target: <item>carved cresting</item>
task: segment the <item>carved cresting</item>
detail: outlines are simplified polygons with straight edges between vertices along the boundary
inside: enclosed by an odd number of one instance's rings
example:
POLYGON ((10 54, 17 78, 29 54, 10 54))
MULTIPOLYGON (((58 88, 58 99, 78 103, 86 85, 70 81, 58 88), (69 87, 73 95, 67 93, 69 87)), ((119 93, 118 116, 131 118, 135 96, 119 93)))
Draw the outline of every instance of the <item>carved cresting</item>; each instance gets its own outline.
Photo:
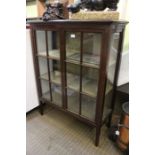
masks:
POLYGON ((68 7, 67 7, 69 12, 76 13, 80 11, 80 9, 85 9, 93 11, 94 10, 99 11, 107 9, 105 8, 109 8, 109 9, 114 11, 117 10, 117 5, 119 1, 120 0, 76 0, 74 4, 68 5, 68 7))

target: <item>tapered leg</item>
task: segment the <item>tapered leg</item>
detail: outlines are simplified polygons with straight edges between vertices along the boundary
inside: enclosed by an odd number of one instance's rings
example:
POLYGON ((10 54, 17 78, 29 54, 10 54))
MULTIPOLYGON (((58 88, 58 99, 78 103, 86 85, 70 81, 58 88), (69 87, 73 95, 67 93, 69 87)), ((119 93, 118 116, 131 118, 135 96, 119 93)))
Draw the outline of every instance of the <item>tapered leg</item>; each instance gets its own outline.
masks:
POLYGON ((97 127, 96 128, 96 134, 95 145, 98 146, 99 145, 100 135, 101 130, 101 126, 97 127))
POLYGON ((113 88, 113 89, 111 103, 111 108, 112 110, 110 115, 108 119, 107 126, 108 127, 110 128, 111 126, 112 117, 115 105, 116 91, 116 87, 113 88))
POLYGON ((106 124, 106 125, 109 129, 111 126, 112 115, 111 113, 106 124))
POLYGON ((40 109, 40 114, 43 115, 44 113, 44 106, 43 108, 44 104, 41 100, 40 102, 40 106, 39 111, 40 109))

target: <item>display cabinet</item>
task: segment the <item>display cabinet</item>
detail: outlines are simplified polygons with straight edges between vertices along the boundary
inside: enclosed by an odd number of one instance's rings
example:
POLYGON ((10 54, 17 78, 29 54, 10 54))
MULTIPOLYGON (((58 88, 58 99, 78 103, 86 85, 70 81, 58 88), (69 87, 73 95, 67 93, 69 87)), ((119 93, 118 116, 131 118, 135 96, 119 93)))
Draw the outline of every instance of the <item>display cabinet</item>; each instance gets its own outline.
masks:
POLYGON ((28 22, 31 26, 31 35, 33 47, 33 54, 35 70, 36 79, 38 90, 38 95, 40 102, 40 111, 43 115, 43 104, 48 104, 55 107, 92 126, 96 128, 95 146, 99 145, 99 138, 102 124, 109 120, 114 106, 113 99, 117 83, 120 60, 120 55, 122 50, 124 30, 127 22, 123 21, 90 21, 68 20, 56 20, 48 22, 37 21, 28 22))

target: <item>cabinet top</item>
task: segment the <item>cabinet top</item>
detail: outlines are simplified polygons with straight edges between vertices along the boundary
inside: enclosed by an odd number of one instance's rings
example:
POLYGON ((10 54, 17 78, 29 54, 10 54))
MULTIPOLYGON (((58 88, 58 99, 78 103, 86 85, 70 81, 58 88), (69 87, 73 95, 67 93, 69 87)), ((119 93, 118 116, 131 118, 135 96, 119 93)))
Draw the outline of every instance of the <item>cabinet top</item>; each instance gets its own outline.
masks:
POLYGON ((110 20, 71 20, 67 19, 63 20, 53 20, 46 22, 45 22, 41 20, 37 20, 33 19, 34 20, 28 19, 27 22, 29 24, 59 24, 57 23, 61 24, 59 23, 64 24, 69 24, 73 23, 74 25, 74 23, 87 24, 92 24, 90 23, 97 24, 127 24, 128 22, 129 21, 121 20, 116 20, 118 21, 110 20))

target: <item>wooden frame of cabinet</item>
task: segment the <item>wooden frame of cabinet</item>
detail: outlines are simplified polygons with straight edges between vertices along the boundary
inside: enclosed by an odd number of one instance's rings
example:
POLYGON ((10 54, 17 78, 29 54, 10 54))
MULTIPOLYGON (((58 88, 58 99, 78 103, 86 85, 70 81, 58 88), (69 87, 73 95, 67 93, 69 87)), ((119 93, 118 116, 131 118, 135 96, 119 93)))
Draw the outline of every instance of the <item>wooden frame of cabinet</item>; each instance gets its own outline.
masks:
POLYGON ((55 107, 60 110, 65 112, 82 121, 96 128, 96 134, 95 145, 98 146, 101 129, 101 127, 109 118, 109 124, 110 126, 111 117, 114 105, 115 90, 117 85, 118 75, 120 63, 120 57, 122 50, 124 30, 127 23, 126 21, 96 21, 64 20, 55 20, 50 22, 34 21, 28 21, 31 26, 31 36, 33 48, 33 54, 36 78, 38 91, 38 95, 40 102, 40 113, 43 114, 43 103, 47 103, 55 107), (62 106, 56 105, 52 100, 52 95, 50 66, 50 62, 52 58, 49 54, 48 43, 48 31, 54 31, 58 32, 59 36, 60 52, 60 58, 61 86, 62 102, 62 106), (83 92, 82 89, 83 71, 82 71, 84 67, 90 68, 94 68, 98 70, 98 78, 96 102, 95 116, 94 121, 82 115, 82 95, 89 95, 83 92), (79 90, 78 94, 79 102, 79 109, 78 113, 74 113, 68 109, 67 92, 67 71, 66 69, 67 63, 72 63, 79 66, 79 90), (113 83, 112 88, 112 96, 110 106, 111 111, 103 118, 104 114, 106 86, 108 80, 107 75, 107 68, 109 57, 109 52, 111 47, 112 35, 117 32, 119 35, 116 63, 114 71, 113 83), (98 66, 92 66, 88 63, 84 63, 83 59, 84 55, 83 47, 84 33, 97 33, 101 34, 100 60, 98 66), (46 54, 44 57, 47 61, 47 67, 48 73, 46 77, 49 85, 50 97, 49 101, 42 96, 42 91, 40 79, 40 72, 38 56, 37 41, 36 32, 39 30, 44 31, 45 33, 46 54), (72 62, 68 62, 66 58, 66 32, 79 32, 80 36, 80 43, 79 60, 78 64, 72 62))

